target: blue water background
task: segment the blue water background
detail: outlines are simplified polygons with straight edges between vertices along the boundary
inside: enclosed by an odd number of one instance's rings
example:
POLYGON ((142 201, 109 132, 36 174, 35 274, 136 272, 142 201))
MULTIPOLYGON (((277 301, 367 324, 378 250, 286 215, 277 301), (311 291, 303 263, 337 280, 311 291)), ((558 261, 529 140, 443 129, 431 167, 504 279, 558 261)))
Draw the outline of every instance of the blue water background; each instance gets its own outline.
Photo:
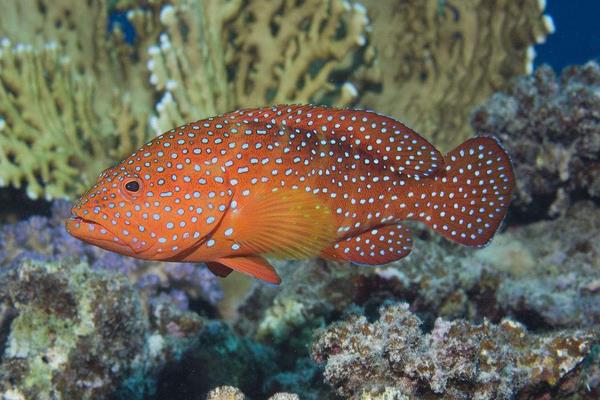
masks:
POLYGON ((536 46, 537 56, 535 60, 535 66, 545 63, 551 65, 555 70, 559 71, 566 66, 574 64, 581 64, 593 59, 600 63, 600 0, 548 0, 545 13, 552 17, 556 28, 555 34, 549 35, 545 44, 536 46))

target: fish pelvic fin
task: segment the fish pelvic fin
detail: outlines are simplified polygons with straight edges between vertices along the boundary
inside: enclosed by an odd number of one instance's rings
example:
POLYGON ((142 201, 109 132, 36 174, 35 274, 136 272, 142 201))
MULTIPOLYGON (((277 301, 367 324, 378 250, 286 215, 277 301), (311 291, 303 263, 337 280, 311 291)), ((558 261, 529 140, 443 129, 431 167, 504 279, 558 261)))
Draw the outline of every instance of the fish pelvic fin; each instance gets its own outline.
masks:
POLYGON ((211 270, 214 274, 217 271, 226 271, 228 275, 231 270, 237 271, 266 282, 277 285, 282 281, 275 270, 263 257, 257 256, 247 256, 245 257, 231 257, 221 258, 211 262, 212 266, 211 270))
POLYGON ((434 231, 455 242, 472 247, 482 247, 488 244, 506 215, 514 185, 514 175, 510 158, 495 137, 482 136, 470 139, 447 154, 444 158, 444 170, 432 181, 431 190, 427 195, 427 210, 418 214, 417 219, 429 225, 434 231))

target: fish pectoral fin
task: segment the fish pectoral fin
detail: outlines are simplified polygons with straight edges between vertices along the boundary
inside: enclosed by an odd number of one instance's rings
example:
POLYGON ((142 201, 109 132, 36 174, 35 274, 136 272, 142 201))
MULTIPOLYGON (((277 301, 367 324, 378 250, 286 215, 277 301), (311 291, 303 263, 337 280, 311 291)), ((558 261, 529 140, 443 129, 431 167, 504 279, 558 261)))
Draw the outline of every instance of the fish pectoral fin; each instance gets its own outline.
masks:
POLYGON ((344 260, 363 265, 380 265, 390 263, 406 256, 412 251, 412 242, 411 233, 409 229, 399 224, 373 229, 345 239, 335 244, 322 252, 321 257, 334 260, 344 260))
POLYGON ((236 233, 235 240, 245 250, 253 254, 266 254, 276 258, 293 259, 301 259, 315 257, 319 255, 323 249, 331 245, 335 240, 335 223, 334 216, 326 205, 314 193, 301 190, 281 189, 274 192, 258 193, 253 197, 242 207, 232 214, 233 224, 236 233))
POLYGON ((220 263, 216 262, 207 262, 206 264, 209 270, 216 276, 221 277, 223 278, 228 276, 232 271, 232 269, 220 263))
POLYGON ((221 268, 226 268, 230 271, 235 270, 272 284, 278 284, 282 281, 273 267, 263 258, 259 256, 246 256, 244 257, 228 257, 217 259, 216 262, 211 262, 211 264, 219 264, 221 268))

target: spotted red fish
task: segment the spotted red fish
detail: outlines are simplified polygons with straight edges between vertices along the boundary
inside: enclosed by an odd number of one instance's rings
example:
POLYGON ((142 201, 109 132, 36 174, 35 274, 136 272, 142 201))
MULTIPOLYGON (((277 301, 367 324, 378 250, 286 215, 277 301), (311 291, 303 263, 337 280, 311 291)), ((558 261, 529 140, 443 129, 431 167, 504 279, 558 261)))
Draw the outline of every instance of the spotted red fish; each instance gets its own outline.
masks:
POLYGON ((443 236, 464 245, 478 247, 488 244, 506 213, 514 181, 510 158, 493 137, 475 137, 443 156, 425 139, 398 121, 372 112, 302 105, 242 110, 180 126, 153 139, 118 165, 103 172, 95 185, 76 202, 66 225, 71 234, 89 243, 129 256, 154 260, 205 262, 216 275, 223 276, 234 270, 277 284, 280 278, 263 256, 297 259, 316 256, 368 265, 384 264, 405 257, 412 249, 411 233, 401 222, 408 220, 422 221, 443 236))

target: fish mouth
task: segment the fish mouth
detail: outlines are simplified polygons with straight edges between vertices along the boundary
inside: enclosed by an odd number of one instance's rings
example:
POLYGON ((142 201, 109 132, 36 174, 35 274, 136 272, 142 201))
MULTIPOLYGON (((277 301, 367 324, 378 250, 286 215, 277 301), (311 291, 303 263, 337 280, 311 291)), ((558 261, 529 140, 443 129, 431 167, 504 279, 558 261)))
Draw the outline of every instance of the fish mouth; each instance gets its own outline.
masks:
POLYGON ((102 224, 93 220, 83 217, 72 211, 70 216, 65 222, 66 229, 69 234, 87 243, 112 251, 118 252, 122 254, 129 254, 133 252, 130 246, 102 224))

